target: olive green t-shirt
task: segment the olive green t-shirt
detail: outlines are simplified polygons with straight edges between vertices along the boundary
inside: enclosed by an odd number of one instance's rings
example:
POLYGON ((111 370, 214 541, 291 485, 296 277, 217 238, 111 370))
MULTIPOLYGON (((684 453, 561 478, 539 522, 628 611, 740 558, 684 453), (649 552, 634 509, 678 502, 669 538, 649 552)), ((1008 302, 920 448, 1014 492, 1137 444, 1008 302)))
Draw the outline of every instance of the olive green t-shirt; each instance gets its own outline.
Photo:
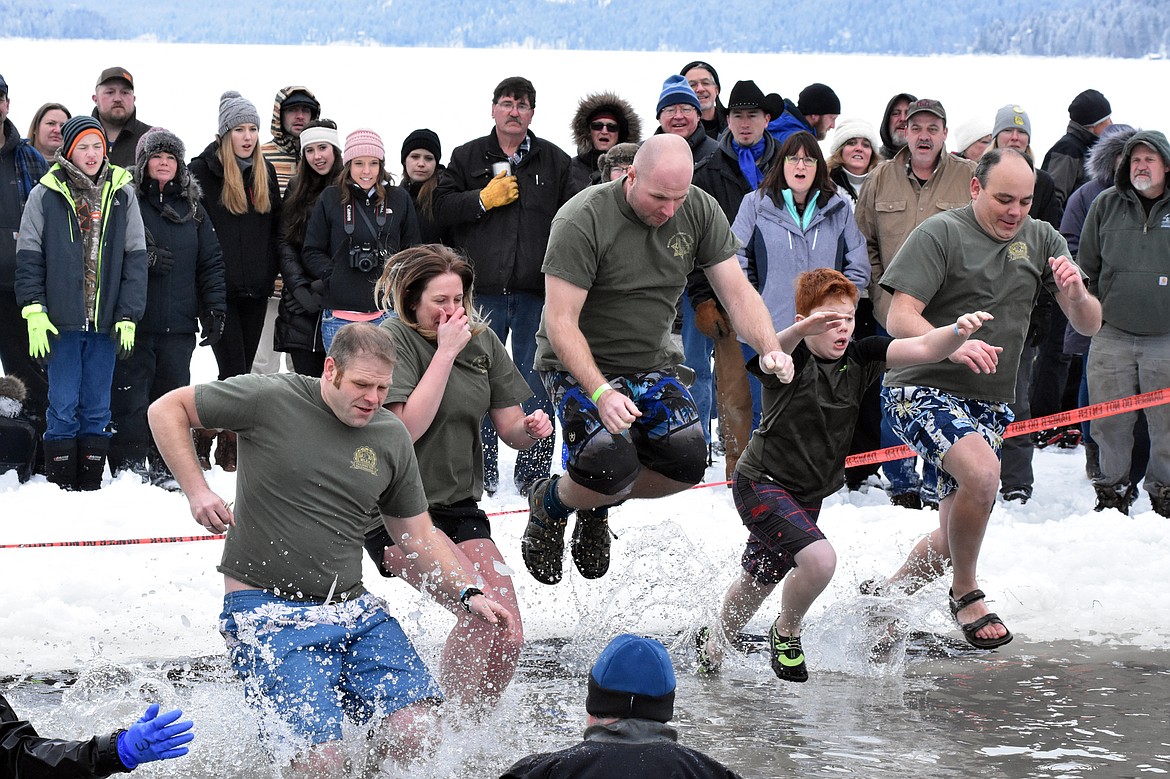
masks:
MULTIPOLYGON (((688 275, 694 268, 707 268, 734 257, 740 245, 715 199, 692 184, 684 202, 668 221, 656 229, 643 223, 628 204, 623 191, 624 177, 610 183, 589 187, 564 204, 554 219, 543 266, 544 273, 564 280, 588 292, 578 323, 599 369, 606 374, 626 374, 674 367, 682 361, 682 354, 669 339, 677 305, 688 275)), ((537 333, 536 370, 565 370, 549 341, 544 317, 537 333)))
MULTIPOLYGON (((479 501, 483 491, 483 454, 480 433, 481 421, 489 409, 516 406, 532 396, 531 390, 492 330, 474 335, 455 360, 434 419, 426 432, 414 445, 428 502, 432 505, 450 505, 469 498, 479 501)), ((398 357, 386 403, 405 402, 418 384, 437 352, 437 343, 428 340, 394 316, 380 324, 394 336, 398 357)))
POLYGON ((244 375, 195 387, 196 410, 204 426, 235 430, 238 434, 238 469, 234 510, 235 523, 228 532, 218 571, 287 599, 324 601, 332 589, 334 601, 364 594, 361 578, 364 533, 376 511, 387 517, 411 517, 425 512, 428 507, 409 434, 399 418, 381 408, 364 428, 351 427, 340 421, 322 399, 319 379, 293 374, 269 375, 244 375))
POLYGON ((994 316, 972 338, 1003 348, 994 374, 974 373, 968 366, 947 361, 888 369, 885 386, 930 386, 961 397, 997 402, 1013 402, 1017 371, 1032 312, 1041 285, 1055 294, 1057 288, 1047 260, 1069 254, 1065 239, 1048 223, 1028 217, 1014 238, 1003 242, 983 231, 976 219, 972 204, 930 217, 910 234, 879 282, 890 292, 900 291, 926 303, 922 316, 936 327, 951 325, 962 314, 983 310, 994 316))

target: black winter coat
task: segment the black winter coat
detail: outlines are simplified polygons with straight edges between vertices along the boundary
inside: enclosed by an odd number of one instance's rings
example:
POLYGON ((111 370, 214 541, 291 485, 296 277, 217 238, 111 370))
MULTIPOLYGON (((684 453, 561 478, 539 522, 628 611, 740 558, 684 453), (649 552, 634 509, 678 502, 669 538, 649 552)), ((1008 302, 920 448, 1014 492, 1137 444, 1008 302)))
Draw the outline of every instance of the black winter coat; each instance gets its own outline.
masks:
POLYGON ((386 260, 395 253, 419 243, 418 223, 411 197, 400 187, 386 186, 386 203, 383 225, 377 225, 379 206, 359 187, 350 182, 349 187, 354 204, 368 219, 355 211, 352 221, 353 235, 347 234, 340 187, 335 185, 325 189, 314 208, 307 227, 302 254, 303 265, 313 277, 325 280, 324 308, 364 312, 371 312, 381 309, 374 299, 374 286, 382 273, 386 260), (383 254, 370 270, 364 272, 352 266, 351 249, 366 243, 381 249, 383 254), (379 231, 374 235, 371 225, 379 231))
MULTIPOLYGON (((418 184, 405 178, 400 185, 410 196, 414 206, 419 226, 420 244, 445 243, 437 218, 437 210, 435 206, 435 197, 438 189, 432 191, 431 198, 431 213, 429 217, 420 206, 418 200, 419 192, 424 184, 418 184)), ((435 174, 439 181, 447 168, 440 165, 435 174)))
POLYGON ((188 177, 187 188, 174 179, 167 183, 161 192, 156 181, 150 179, 139 185, 139 206, 147 236, 148 258, 160 248, 172 254, 173 262, 169 270, 163 267, 165 263, 154 261, 148 269, 148 281, 146 311, 138 326, 143 332, 160 333, 197 333, 198 315, 204 311, 226 312, 226 293, 222 253, 213 225, 199 201, 197 185, 188 177))
POLYGON ((463 251, 474 267, 476 294, 499 294, 510 291, 522 291, 544 296, 543 262, 553 218, 562 205, 578 191, 572 180, 569 156, 558 147, 531 134, 531 149, 515 170, 519 191, 518 201, 484 212, 480 206, 479 193, 492 177, 491 165, 507 160, 493 128, 490 134, 456 148, 436 194, 436 211, 439 223, 451 245, 463 251))
POLYGON ((221 202, 225 172, 218 156, 219 142, 212 142, 202 153, 190 162, 189 169, 203 189, 202 203, 214 226, 223 253, 227 298, 268 298, 272 293, 279 266, 278 250, 281 198, 275 171, 270 162, 263 161, 267 168, 270 210, 263 214, 256 212, 252 203, 253 167, 243 172, 244 184, 249 196, 249 211, 241 215, 232 214, 221 202))
POLYGON ((594 725, 586 729, 584 742, 557 752, 532 755, 517 762, 502 775, 500 779, 612 779, 616 777, 637 777, 641 779, 737 779, 737 774, 706 755, 677 743, 674 729, 664 724, 647 720, 625 719, 609 725, 594 725))
POLYGON ((8 779, 87 779, 91 777, 106 777, 116 773, 124 773, 128 770, 117 756, 116 734, 97 736, 84 741, 67 741, 40 737, 29 722, 20 720, 3 695, 0 695, 0 775, 8 779))

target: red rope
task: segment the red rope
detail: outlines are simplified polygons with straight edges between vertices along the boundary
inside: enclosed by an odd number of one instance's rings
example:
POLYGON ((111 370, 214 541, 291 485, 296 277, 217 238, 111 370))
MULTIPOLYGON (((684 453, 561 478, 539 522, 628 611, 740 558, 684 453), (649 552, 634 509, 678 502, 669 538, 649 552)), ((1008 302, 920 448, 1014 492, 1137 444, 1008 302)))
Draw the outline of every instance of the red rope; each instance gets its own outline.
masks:
MULTIPOLYGON (((1095 404, 1056 414, 1012 423, 1005 432, 1005 438, 1029 434, 1039 431, 1076 424, 1093 419, 1122 414, 1170 402, 1170 388, 1095 404)), ((0 549, 14 549, 115 546, 221 540, 225 535, 210 535, 163 537, 128 539, 67 541, 11 544, 0 544, 0 549)), ((915 452, 905 445, 851 455, 846 460, 846 468, 915 456, 915 452)), ((525 508, 488 513, 489 517, 528 513, 525 508)), ((728 480, 695 485, 692 489, 727 486, 728 480)))

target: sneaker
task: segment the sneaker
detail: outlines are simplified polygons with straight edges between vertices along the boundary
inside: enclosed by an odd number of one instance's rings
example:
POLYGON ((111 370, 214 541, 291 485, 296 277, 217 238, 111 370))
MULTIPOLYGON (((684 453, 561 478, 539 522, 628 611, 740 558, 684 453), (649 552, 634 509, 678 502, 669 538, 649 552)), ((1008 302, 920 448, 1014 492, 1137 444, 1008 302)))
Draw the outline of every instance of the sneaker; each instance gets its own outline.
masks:
POLYGON ((1128 517, 1130 508, 1137 496, 1137 489, 1134 485, 1125 482, 1115 485, 1093 485, 1098 499, 1094 509, 1096 513, 1110 508, 1115 509, 1128 517))
POLYGON ((807 681, 808 673, 800 637, 789 637, 780 635, 773 623, 769 633, 769 641, 771 666, 776 676, 782 680, 801 683, 807 681))
POLYGON ((526 568, 537 581, 550 585, 558 583, 563 575, 564 536, 568 517, 559 519, 548 516, 544 505, 545 495, 559 477, 555 476, 538 480, 534 484, 529 497, 530 517, 521 541, 521 551, 526 568))
POLYGON ((720 669, 721 663, 712 658, 707 647, 710 640, 711 630, 708 626, 703 626, 694 634, 694 638, 699 675, 708 676, 717 673, 720 669))
POLYGON ((581 509, 576 512, 576 521, 571 540, 571 553, 575 566, 585 579, 599 579, 607 573, 610 563, 610 554, 611 538, 616 537, 608 525, 607 509, 581 509))
POLYGON ((1021 505, 1026 504, 1031 497, 1031 488, 1024 486, 1016 486, 1012 487, 1006 487, 1000 492, 1004 503, 1013 502, 1019 502, 1021 505))
POLYGON ((920 510, 923 508, 921 497, 918 492, 906 492, 902 493, 890 495, 890 503, 907 509, 920 510))

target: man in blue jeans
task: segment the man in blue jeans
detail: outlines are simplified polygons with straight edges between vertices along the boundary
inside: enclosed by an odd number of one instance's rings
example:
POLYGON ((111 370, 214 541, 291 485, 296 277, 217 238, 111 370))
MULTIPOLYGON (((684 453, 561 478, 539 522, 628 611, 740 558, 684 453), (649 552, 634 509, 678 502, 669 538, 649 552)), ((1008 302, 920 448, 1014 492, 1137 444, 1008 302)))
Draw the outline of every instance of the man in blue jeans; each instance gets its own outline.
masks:
MULTIPOLYGON (((524 404, 525 414, 541 407, 551 418, 553 410, 534 367, 535 337, 544 303, 544 280, 541 268, 554 214, 577 190, 570 174, 571 158, 555 144, 537 137, 528 130, 534 115, 536 98, 533 84, 523 77, 507 77, 495 89, 492 101, 493 130, 455 149, 435 193, 436 218, 448 244, 461 250, 474 265, 477 302, 488 317, 492 329, 504 344, 510 340, 513 359, 535 396, 524 404)), ((549 475, 556 437, 551 436, 517 457, 514 476, 517 489, 526 496, 533 482, 549 475)), ((489 420, 485 417, 483 432, 485 490, 492 495, 498 486, 498 440, 489 420)))

